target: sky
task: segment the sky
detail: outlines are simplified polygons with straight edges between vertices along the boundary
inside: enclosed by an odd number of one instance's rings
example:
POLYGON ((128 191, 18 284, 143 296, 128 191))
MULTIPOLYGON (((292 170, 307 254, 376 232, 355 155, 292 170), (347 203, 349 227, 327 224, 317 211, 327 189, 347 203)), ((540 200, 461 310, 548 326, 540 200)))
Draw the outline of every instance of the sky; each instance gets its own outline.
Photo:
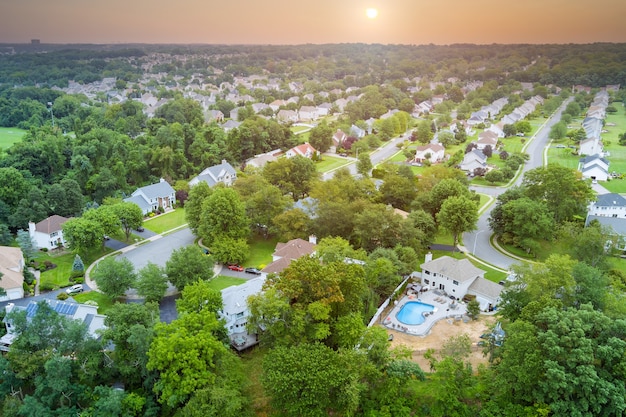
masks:
POLYGON ((626 0, 313 0, 15 0, 0 0, 0 43, 27 43, 37 38, 43 43, 175 43, 220 44, 321 44, 325 43, 436 44, 473 43, 477 44, 626 42, 626 0), (372 20, 366 16, 366 8, 377 8, 378 16, 372 20))

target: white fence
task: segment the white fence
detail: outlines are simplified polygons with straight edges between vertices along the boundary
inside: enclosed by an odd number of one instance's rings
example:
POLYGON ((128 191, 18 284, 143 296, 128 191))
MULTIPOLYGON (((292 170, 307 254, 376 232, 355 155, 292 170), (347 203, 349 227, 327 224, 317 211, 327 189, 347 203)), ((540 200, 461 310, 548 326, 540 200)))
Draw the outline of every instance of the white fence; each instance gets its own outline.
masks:
MULTIPOLYGON (((382 313, 387 307, 392 300, 388 297, 378 309, 373 317, 369 322, 368 327, 372 327, 379 319, 382 313)), ((417 272, 413 272, 413 273, 403 280, 396 288, 392 293, 392 295, 397 293, 405 284, 410 278, 416 277, 421 278, 421 273, 417 272)))

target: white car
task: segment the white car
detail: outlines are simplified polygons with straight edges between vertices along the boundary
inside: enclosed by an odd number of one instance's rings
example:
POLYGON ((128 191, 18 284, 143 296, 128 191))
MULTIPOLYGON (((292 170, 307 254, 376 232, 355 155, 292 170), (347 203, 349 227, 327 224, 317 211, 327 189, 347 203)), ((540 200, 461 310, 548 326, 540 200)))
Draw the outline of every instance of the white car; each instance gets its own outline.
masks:
POLYGON ((80 293, 84 291, 84 288, 82 284, 76 284, 66 289, 66 293, 69 295, 72 295, 80 293))

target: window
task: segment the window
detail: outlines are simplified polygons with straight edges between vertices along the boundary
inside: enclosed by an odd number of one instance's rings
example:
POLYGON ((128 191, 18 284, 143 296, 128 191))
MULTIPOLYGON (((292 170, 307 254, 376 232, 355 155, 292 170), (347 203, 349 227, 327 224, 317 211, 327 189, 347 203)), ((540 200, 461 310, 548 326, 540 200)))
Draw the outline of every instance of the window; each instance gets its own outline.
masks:
POLYGON ((244 312, 240 312, 236 314, 236 318, 240 318, 244 316, 244 312))
POLYGON ((453 280, 453 284, 458 286, 459 284, 459 282, 455 280, 453 280))
POLYGON ((426 275, 430 275, 430 271, 424 271, 426 275))
POLYGON ((49 235, 52 237, 54 237, 58 235, 58 232, 54 232, 49 235))
POLYGON ((429 280, 428 279, 424 279, 424 283, 427 285, 429 285, 429 280))

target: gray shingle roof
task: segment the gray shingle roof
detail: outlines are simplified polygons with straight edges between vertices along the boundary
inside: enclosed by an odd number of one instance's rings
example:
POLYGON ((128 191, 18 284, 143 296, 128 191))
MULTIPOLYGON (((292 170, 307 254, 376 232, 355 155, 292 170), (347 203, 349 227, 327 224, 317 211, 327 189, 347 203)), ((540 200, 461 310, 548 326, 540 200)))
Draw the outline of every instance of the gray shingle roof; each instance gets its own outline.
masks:
POLYGON ((595 205, 597 207, 622 207, 626 206, 626 199, 619 194, 615 193, 610 193, 606 194, 598 195, 595 205))
POLYGON ((138 191, 142 191, 149 199, 155 199, 161 197, 168 196, 175 192, 173 188, 166 181, 162 181, 157 183, 142 187, 133 193, 134 196, 138 191))
POLYGON ((447 256, 443 256, 441 257, 421 264, 421 268, 430 272, 440 274, 446 277, 462 282, 484 275, 485 271, 482 270, 474 266, 469 260, 465 259, 458 260, 447 256))

